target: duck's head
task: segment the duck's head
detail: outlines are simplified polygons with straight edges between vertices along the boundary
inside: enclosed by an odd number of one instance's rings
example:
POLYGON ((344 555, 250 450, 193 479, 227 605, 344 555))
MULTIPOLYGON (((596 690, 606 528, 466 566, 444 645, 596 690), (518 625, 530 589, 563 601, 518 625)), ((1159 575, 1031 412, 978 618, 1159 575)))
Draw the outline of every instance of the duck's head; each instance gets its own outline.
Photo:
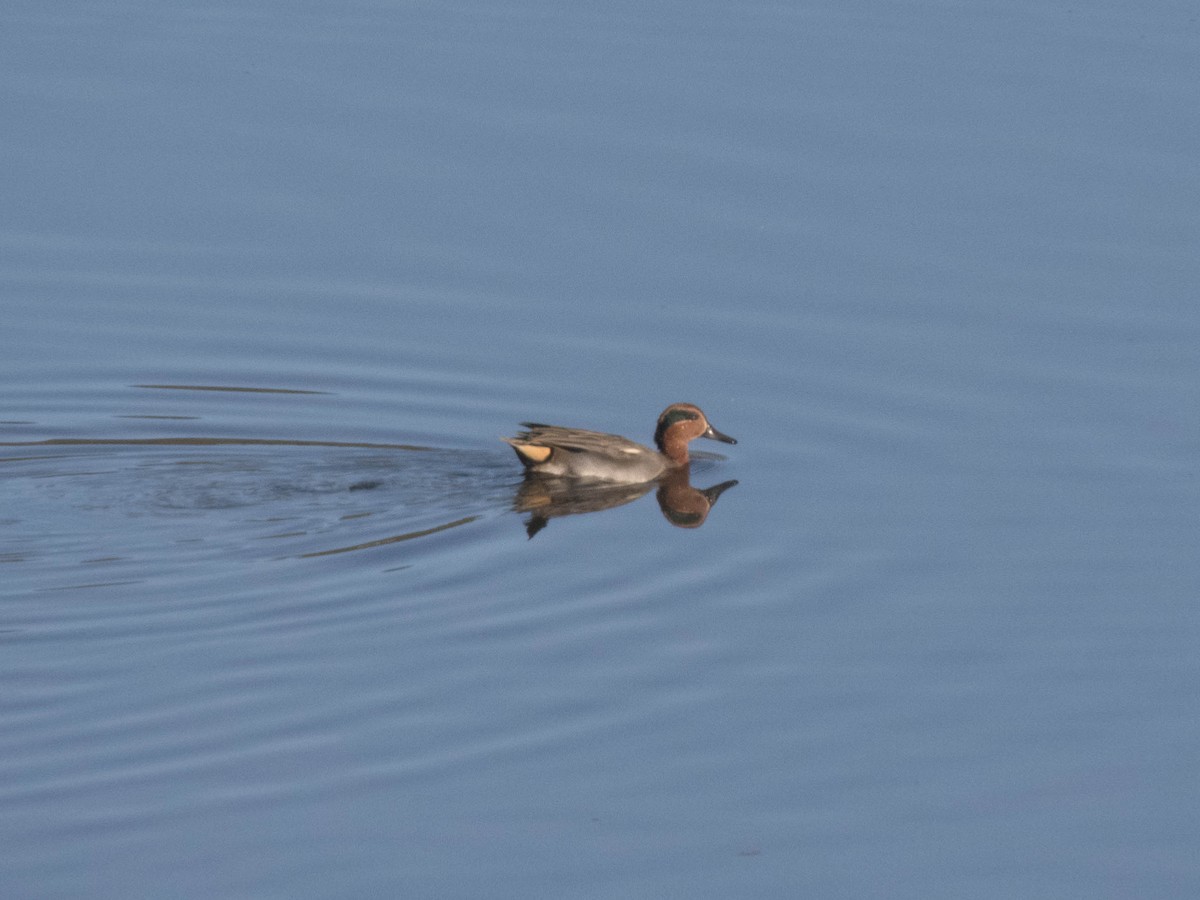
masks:
POLYGON ((687 464, 689 460, 687 445, 693 439, 703 437, 731 444, 737 444, 735 439, 716 430, 697 406, 687 403, 676 403, 669 406, 659 417, 655 434, 655 443, 659 450, 677 465, 687 464))

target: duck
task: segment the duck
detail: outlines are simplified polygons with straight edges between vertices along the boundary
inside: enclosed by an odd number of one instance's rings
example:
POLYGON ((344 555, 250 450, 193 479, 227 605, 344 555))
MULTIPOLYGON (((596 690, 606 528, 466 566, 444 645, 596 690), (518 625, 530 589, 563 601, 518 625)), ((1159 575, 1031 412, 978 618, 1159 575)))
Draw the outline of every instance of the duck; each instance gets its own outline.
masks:
POLYGON ((525 429, 512 438, 501 438, 511 446, 528 473, 631 484, 650 482, 669 472, 689 466, 688 442, 696 438, 706 438, 736 445, 735 439, 717 430, 698 406, 688 403, 672 403, 658 417, 654 438, 655 450, 618 435, 530 422, 520 423, 525 429))

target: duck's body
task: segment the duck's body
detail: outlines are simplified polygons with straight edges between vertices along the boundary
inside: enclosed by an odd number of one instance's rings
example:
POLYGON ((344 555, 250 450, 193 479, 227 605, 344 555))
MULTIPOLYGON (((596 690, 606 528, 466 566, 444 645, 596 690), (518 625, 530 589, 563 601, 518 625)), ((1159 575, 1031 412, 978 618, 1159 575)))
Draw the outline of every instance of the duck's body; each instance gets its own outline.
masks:
POLYGON ((521 423, 527 429, 514 438, 504 439, 513 447, 522 463, 530 470, 549 475, 632 483, 649 482, 662 474, 670 465, 670 461, 661 453, 620 436, 593 431, 534 423, 521 423))
POLYGON ((691 404, 677 403, 670 406, 660 415, 655 434, 656 450, 614 434, 534 423, 521 423, 527 430, 504 440, 512 446, 528 470, 548 475, 629 483, 640 483, 654 480, 666 472, 687 465, 689 461, 687 443, 694 438, 705 437, 733 444, 736 440, 714 429, 699 408, 691 404))

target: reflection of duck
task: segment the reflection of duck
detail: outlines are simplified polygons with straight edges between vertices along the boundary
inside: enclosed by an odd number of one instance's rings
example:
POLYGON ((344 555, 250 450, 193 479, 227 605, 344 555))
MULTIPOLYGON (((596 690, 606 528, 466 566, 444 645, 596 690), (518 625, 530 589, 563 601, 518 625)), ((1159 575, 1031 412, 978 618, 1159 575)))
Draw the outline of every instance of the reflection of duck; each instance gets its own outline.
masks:
POLYGON ((656 451, 617 435, 534 423, 522 423, 526 429, 513 438, 502 439, 512 446, 527 469, 541 474, 628 484, 639 484, 651 481, 666 472, 688 466, 688 442, 700 436, 735 445, 734 439, 716 430, 697 406, 677 402, 668 407, 659 417, 655 433, 656 451))
POLYGON ((665 518, 673 525, 684 528, 696 528, 703 524, 710 510, 724 491, 737 484, 737 480, 730 480, 706 489, 693 488, 689 482, 689 466, 672 470, 657 481, 627 484, 548 476, 529 469, 514 499, 513 507, 518 512, 531 514, 526 523, 526 532, 530 538, 547 525, 550 519, 576 514, 596 512, 626 504, 643 496, 657 485, 656 497, 665 518))

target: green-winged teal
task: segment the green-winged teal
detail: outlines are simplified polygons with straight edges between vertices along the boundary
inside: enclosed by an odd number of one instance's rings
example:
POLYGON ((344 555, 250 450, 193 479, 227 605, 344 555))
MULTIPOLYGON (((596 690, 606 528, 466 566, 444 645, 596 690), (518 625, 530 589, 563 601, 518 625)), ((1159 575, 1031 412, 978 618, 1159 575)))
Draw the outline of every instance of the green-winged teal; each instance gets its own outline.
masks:
POLYGON ((548 475, 631 483, 650 482, 669 470, 689 464, 688 441, 701 436, 735 445, 734 439, 716 430, 697 406, 686 403, 674 403, 659 416, 654 439, 658 449, 654 450, 613 434, 527 422, 521 423, 527 430, 504 440, 512 446, 527 469, 548 475))

